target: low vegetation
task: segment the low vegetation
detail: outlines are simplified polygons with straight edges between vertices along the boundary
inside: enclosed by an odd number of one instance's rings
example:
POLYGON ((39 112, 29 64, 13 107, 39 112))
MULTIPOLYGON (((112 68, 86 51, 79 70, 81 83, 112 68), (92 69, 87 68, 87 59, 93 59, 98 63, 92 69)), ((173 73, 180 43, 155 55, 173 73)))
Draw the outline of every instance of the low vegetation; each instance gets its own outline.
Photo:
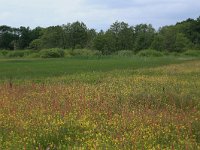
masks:
POLYGON ((139 56, 150 57, 160 57, 164 55, 163 53, 155 50, 147 49, 148 50, 144 50, 140 51, 137 55, 139 56))
POLYGON ((0 87, 0 149, 89 149, 191 149, 200 149, 200 105, 199 96, 200 82, 199 78, 200 74, 200 62, 198 58, 192 59, 189 57, 174 57, 170 56, 160 57, 118 57, 106 57, 97 58, 86 58, 78 59, 74 58, 52 59, 0 59, 0 78, 1 82, 0 87))
MULTIPOLYGON (((75 50, 69 49, 53 48, 51 49, 44 49, 39 51, 33 50, 18 50, 12 51, 4 50, 0 51, 0 58, 60 58, 67 57, 65 58, 74 57, 93 57, 91 56, 98 57, 103 57, 106 55, 103 55, 101 51, 96 50, 84 49, 73 49, 75 50)), ((108 56, 130 57, 138 56, 147 57, 158 57, 167 56, 172 55, 170 56, 195 57, 199 57, 200 55, 200 51, 198 50, 188 50, 181 53, 175 52, 164 52, 151 49, 144 49, 146 50, 142 50, 136 53, 134 51, 128 50, 122 50, 112 53, 109 55, 108 56)))

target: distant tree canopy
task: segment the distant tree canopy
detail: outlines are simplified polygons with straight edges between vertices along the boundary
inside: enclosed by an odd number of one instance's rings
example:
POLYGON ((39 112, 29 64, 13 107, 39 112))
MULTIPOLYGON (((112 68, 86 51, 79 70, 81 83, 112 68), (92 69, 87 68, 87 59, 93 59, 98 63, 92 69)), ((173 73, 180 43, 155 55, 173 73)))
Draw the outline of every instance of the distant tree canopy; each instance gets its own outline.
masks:
POLYGON ((69 23, 65 25, 59 26, 51 26, 46 28, 36 27, 35 29, 31 29, 28 27, 13 28, 5 25, 0 26, 0 49, 12 50, 23 49, 33 49, 38 50, 48 48, 79 49, 86 48, 91 49, 95 49, 100 51, 104 54, 109 54, 121 50, 131 50, 135 52, 145 49, 154 49, 159 51, 174 52, 181 52, 187 49, 200 49, 200 16, 196 19, 188 19, 171 26, 165 26, 161 28, 157 31, 153 28, 151 24, 141 24, 134 26, 129 26, 128 23, 116 21, 117 22, 113 23, 107 31, 102 30, 98 32, 94 29, 89 29, 83 22, 79 22, 69 23))

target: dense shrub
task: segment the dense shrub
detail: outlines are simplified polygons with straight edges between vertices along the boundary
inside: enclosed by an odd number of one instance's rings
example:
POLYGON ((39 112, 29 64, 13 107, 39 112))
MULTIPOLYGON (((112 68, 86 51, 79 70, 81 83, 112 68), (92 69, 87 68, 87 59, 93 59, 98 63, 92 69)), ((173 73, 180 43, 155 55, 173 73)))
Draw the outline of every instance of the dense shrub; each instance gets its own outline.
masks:
POLYGON ((65 53, 64 54, 64 50, 56 48, 52 49, 48 49, 42 50, 39 52, 41 58, 57 58, 64 57, 65 53))
POLYGON ((24 56, 24 52, 22 51, 11 51, 7 53, 6 56, 9 57, 23 57, 24 56))
POLYGON ((0 55, 5 56, 7 55, 9 51, 7 50, 0 50, 0 55))
POLYGON ((147 50, 142 50, 136 54, 139 56, 152 57, 160 57, 164 55, 162 52, 150 49, 145 49, 147 50))
POLYGON ((200 50, 189 50, 183 53, 183 55, 189 56, 194 56, 192 57, 199 56, 200 56, 200 50))
POLYGON ((121 51, 117 51, 115 54, 119 56, 130 56, 134 55, 134 52, 130 50, 119 50, 121 51))
POLYGON ((39 58, 40 56, 39 52, 35 52, 37 53, 33 53, 25 57, 28 58, 39 58))
POLYGON ((70 54, 73 56, 99 56, 103 54, 99 51, 97 50, 82 49, 77 49, 70 51, 70 54))
POLYGON ((175 56, 180 56, 182 54, 178 52, 171 52, 170 55, 175 56))
POLYGON ((36 39, 34 40, 29 44, 29 48, 36 50, 40 50, 42 47, 42 40, 40 39, 36 39))
POLYGON ((7 55, 4 55, 4 56, 12 58, 13 57, 25 57, 31 55, 32 53, 36 53, 36 51, 28 50, 14 50, 16 51, 11 51, 3 52, 7 55))

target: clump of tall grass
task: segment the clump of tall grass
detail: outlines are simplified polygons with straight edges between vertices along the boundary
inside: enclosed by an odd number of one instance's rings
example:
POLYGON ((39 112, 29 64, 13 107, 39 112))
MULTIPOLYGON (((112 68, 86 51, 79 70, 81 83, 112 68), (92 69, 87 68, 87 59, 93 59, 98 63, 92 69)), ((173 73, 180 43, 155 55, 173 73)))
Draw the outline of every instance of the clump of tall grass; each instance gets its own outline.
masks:
POLYGON ((145 49, 147 50, 142 50, 136 54, 139 56, 150 57, 160 57, 165 55, 162 53, 162 52, 150 49, 145 49))
POLYGON ((36 51, 30 50, 15 50, 13 51, 5 51, 3 52, 5 57, 11 58, 20 57, 26 57, 34 53, 36 53, 36 51))
POLYGON ((100 51, 96 50, 82 49, 73 49, 75 50, 71 50, 70 53, 71 56, 101 56, 102 54, 100 51))
POLYGON ((183 55, 189 56, 196 57, 200 56, 200 50, 188 50, 184 52, 183 55))
POLYGON ((133 56, 134 54, 135 53, 131 50, 119 50, 121 51, 117 51, 115 54, 114 52, 114 55, 121 56, 133 56))

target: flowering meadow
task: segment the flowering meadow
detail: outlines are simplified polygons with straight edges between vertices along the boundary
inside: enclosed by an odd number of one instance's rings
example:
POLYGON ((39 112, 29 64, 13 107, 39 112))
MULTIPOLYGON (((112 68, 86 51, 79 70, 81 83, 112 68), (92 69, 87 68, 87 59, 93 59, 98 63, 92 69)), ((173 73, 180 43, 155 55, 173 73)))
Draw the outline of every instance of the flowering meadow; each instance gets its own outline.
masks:
POLYGON ((86 72, 46 78, 43 82, 36 83, 28 79, 21 83, 5 82, 0 83, 0 149, 4 150, 11 149, 15 150, 20 149, 36 149, 40 150, 55 149, 59 149, 63 150, 68 149, 117 149, 153 149, 157 150, 162 149, 177 149, 179 150, 200 149, 200 60, 191 60, 179 63, 162 66, 145 68, 117 70, 113 70, 105 72, 86 72))

